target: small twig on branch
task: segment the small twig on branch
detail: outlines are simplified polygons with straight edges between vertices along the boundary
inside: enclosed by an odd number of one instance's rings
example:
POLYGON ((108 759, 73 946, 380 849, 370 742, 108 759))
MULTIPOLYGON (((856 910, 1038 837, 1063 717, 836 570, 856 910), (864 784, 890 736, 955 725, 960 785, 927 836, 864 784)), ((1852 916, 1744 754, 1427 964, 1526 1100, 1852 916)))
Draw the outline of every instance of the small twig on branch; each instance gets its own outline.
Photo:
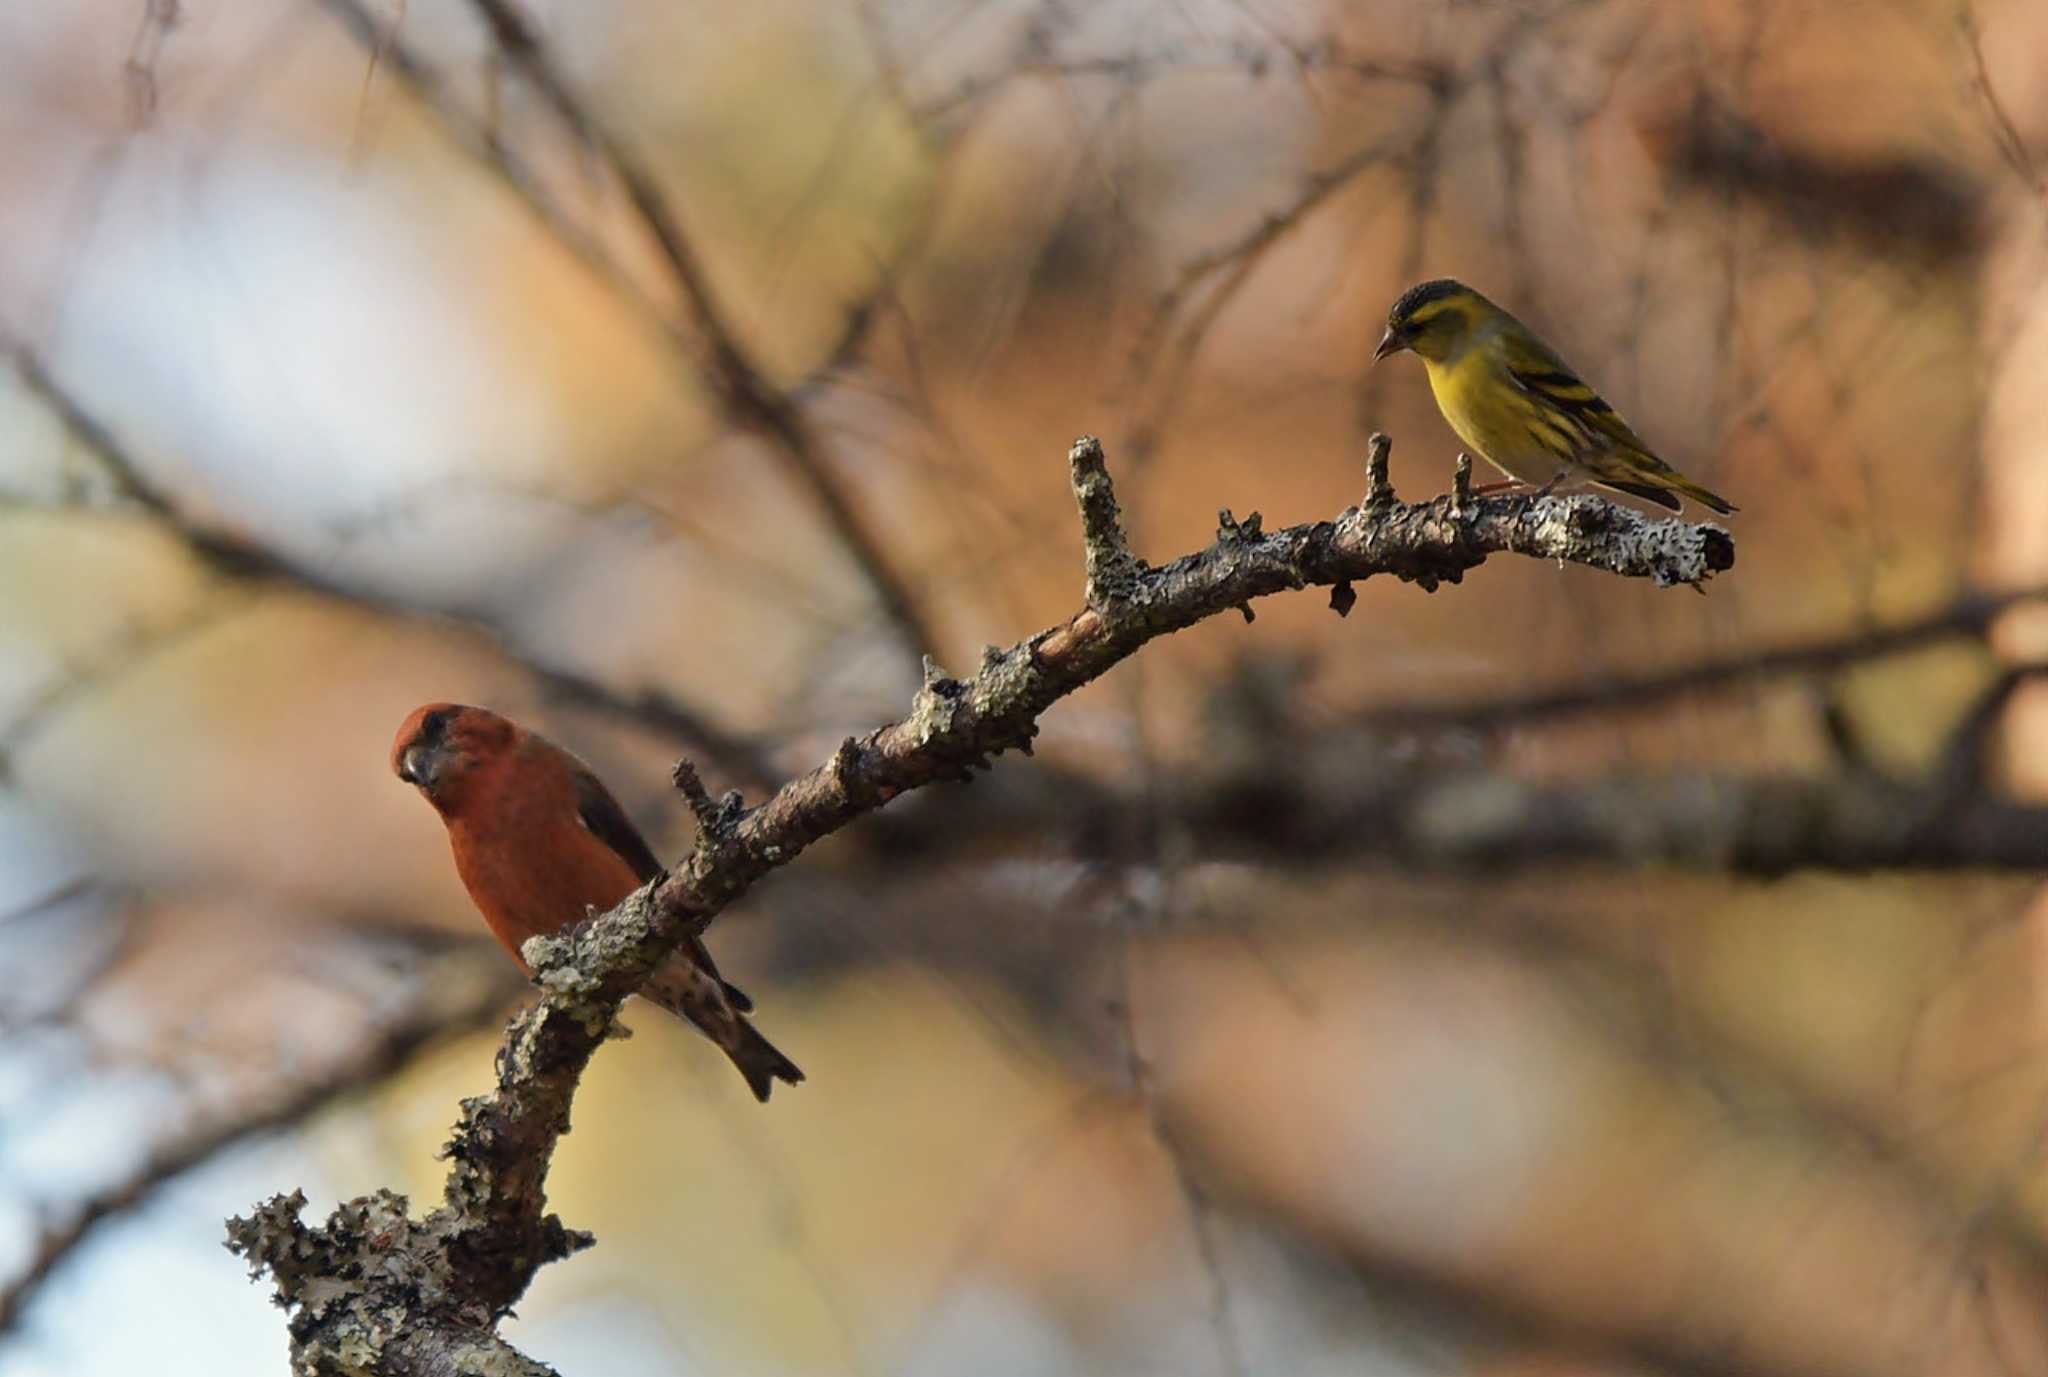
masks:
POLYGON ((1393 504, 1396 499, 1390 476, 1390 440, 1385 434, 1375 433, 1370 438, 1368 445, 1368 484, 1363 506, 1367 511, 1377 511, 1393 504))
POLYGON ((1145 567, 1131 552, 1120 519, 1120 512, 1103 459, 1100 443, 1093 437, 1084 437, 1072 447, 1069 457, 1072 484, 1081 514, 1086 574, 1085 600, 1090 608, 1106 614, 1129 599, 1145 567))
MULTIPOLYGON (((1722 528, 1647 517, 1592 496, 1489 498, 1453 511, 1448 499, 1348 510, 1336 519, 1267 532, 1248 520, 1205 549, 1153 568, 1137 560, 1123 541, 1099 444, 1085 437, 1070 452, 1071 477, 1097 587, 1109 570, 1121 570, 1115 596, 1096 600, 1063 623, 984 657, 973 679, 953 680, 931 663, 907 717, 842 744, 829 761, 785 785, 763 804, 704 831, 684 861, 595 922, 525 946, 545 993, 508 1028, 492 1093, 465 1101, 447 1151, 452 1164, 441 1206, 421 1221, 363 1232, 348 1212, 385 1208, 376 1198, 343 1207, 326 1228, 308 1228, 283 1197, 231 1226, 233 1247, 275 1278, 281 1303, 297 1308, 292 1339, 300 1368, 333 1367, 346 1352, 362 1363, 390 1338, 394 1312, 430 1325, 491 1325, 519 1298, 539 1268, 589 1242, 546 1211, 545 1178, 581 1073, 607 1035, 620 1003, 679 942, 699 932, 755 883, 823 837, 911 789, 966 776, 996 755, 1031 741, 1042 713, 1155 639, 1273 593, 1388 574, 1431 590, 1500 553, 1572 562, 1666 585, 1696 585, 1734 564, 1734 543, 1722 528), (402 1252, 401 1283, 385 1255, 402 1252), (309 1270, 303 1258, 328 1258, 328 1266, 309 1270)), ((687 769, 678 778, 686 793, 704 793, 687 769)))

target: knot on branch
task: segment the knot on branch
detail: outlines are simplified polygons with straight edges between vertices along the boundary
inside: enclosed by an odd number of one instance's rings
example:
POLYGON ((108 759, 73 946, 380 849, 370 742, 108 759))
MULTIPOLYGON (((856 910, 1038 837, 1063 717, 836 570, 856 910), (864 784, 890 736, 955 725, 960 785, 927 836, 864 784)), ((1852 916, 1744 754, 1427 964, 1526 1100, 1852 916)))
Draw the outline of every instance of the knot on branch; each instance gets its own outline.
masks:
POLYGON ((1454 469, 1451 508, 1453 515, 1462 516, 1471 508, 1473 497, 1471 480, 1472 460, 1468 453, 1461 452, 1457 457, 1454 469))
POLYGON ((863 745, 860 741, 850 735, 844 738, 834 754, 830 767, 833 780, 849 802, 860 803, 865 782, 862 776, 863 745))
POLYGON ((1077 438, 1069 452, 1070 477, 1082 520, 1086 566, 1086 599, 1090 608, 1105 616, 1134 598, 1145 567, 1130 550, 1099 440, 1091 435, 1077 438))
POLYGON ((950 678, 928 654, 923 660, 923 683, 913 701, 912 710, 908 720, 918 744, 923 746, 951 738, 963 720, 968 686, 960 681, 950 678))

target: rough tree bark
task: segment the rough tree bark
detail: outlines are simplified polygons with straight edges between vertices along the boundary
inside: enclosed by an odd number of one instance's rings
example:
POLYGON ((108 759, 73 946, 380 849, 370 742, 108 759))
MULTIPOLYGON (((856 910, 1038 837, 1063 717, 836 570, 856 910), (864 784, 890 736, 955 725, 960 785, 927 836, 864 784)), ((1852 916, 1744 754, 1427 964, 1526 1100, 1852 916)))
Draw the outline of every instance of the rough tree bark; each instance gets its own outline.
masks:
POLYGON ((934 781, 965 779, 1012 747, 1028 753, 1041 713, 1155 639, 1234 608, 1250 619, 1252 599, 1322 585, 1341 616, 1355 603, 1352 583, 1386 573, 1433 591, 1498 553, 1576 563, 1665 585, 1698 585, 1734 564, 1734 542, 1722 527, 1649 517, 1590 495, 1474 499, 1462 457, 1452 495, 1416 505, 1398 502, 1387 479, 1388 440, 1372 437, 1365 502, 1332 520, 1265 532, 1256 513, 1239 523, 1225 510, 1213 545, 1160 567, 1146 564, 1129 549, 1099 443, 1084 436, 1068 455, 1086 552, 1086 606, 1065 622, 1004 649, 988 646, 972 679, 952 679, 926 658, 925 681, 904 719, 843 742, 832 758, 749 809, 736 792, 714 803, 687 760, 674 773, 700 824, 697 845, 680 864, 605 915, 524 948, 543 995, 508 1025, 491 1094, 465 1100, 445 1154, 451 1162, 442 1205, 417 1220, 404 1197, 384 1189, 341 1205, 321 1227, 300 1221, 303 1194, 278 1195, 228 1224, 228 1246, 272 1278, 289 1317, 294 1371, 302 1373, 530 1374, 550 1371, 498 1339, 494 1328, 541 1268, 594 1241, 546 1211, 545 1179, 583 1070, 611 1030, 620 1004, 678 941, 703 928, 759 879, 826 835, 899 795, 934 781))

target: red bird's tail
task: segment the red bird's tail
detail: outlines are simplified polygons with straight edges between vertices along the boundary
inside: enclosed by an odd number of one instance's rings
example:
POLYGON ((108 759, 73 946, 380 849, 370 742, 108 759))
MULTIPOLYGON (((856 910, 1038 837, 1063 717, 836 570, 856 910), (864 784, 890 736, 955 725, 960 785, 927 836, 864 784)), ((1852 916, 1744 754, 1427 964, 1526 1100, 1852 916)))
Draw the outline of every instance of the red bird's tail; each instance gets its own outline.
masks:
POLYGON ((774 1081, 780 1080, 793 1085, 804 1080, 804 1073, 745 1019, 740 1019, 738 1041, 732 1045, 723 1045, 723 1049, 741 1072, 758 1101, 768 1102, 774 1081))
POLYGON ((756 1098, 766 1103, 776 1079, 795 1085, 804 1079, 802 1071, 754 1028, 743 1012, 752 1003, 722 980, 701 945, 692 943, 666 961, 643 986, 641 995, 694 1025, 725 1052, 742 1074, 756 1098))

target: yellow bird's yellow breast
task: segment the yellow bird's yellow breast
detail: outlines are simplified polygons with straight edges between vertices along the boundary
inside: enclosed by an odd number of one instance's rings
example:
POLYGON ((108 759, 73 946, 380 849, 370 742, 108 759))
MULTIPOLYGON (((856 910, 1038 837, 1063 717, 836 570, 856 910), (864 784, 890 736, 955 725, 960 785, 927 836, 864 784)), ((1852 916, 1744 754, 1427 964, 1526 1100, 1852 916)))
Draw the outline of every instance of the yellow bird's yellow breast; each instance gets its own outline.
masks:
POLYGON ((1512 380, 1498 375, 1483 348, 1473 348, 1452 364, 1424 360, 1429 381, 1440 411, 1462 442, 1505 474, 1524 483, 1542 486, 1564 470, 1575 470, 1589 440, 1585 433, 1522 391, 1512 380))

